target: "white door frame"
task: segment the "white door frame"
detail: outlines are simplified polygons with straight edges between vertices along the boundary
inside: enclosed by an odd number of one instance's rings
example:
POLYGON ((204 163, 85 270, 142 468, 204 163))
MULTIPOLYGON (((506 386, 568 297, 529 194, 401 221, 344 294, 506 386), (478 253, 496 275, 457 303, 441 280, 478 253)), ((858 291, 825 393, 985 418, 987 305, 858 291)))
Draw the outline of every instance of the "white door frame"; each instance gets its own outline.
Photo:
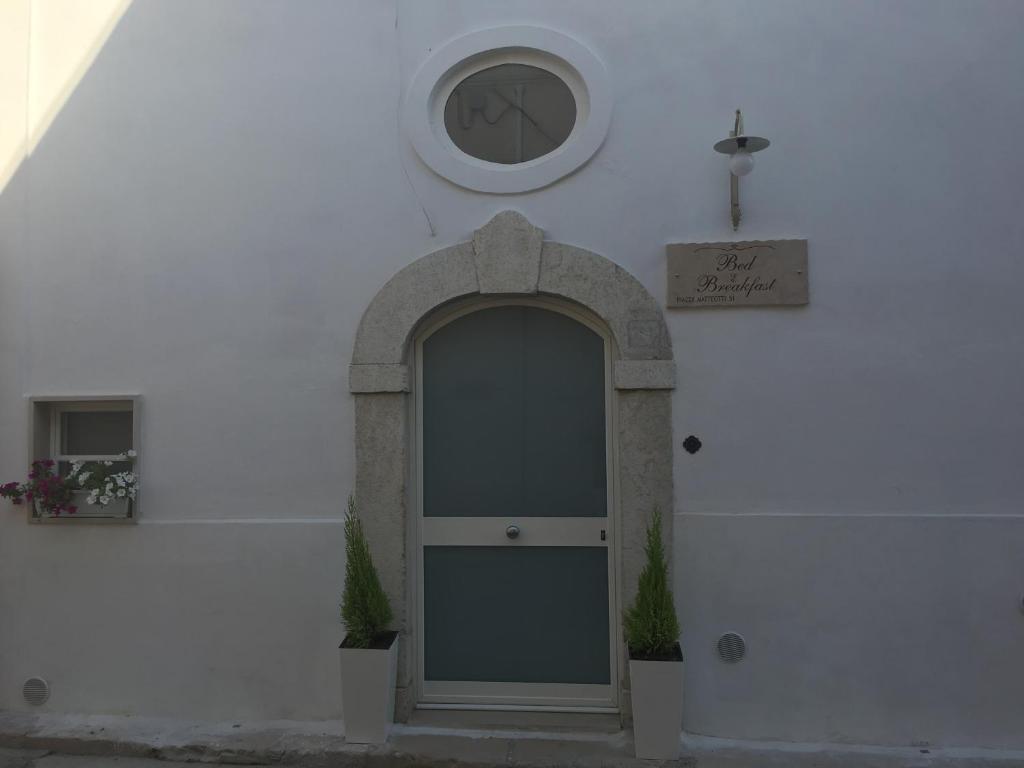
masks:
POLYGON ((414 496, 413 555, 415 560, 410 571, 415 582, 415 697, 418 708, 618 712, 619 662, 621 651, 618 546, 620 531, 616 482, 617 474, 615 442, 617 421, 612 383, 613 337, 603 324, 584 310, 556 299, 527 297, 511 299, 486 299, 460 303, 433 318, 418 331, 414 345, 415 380, 413 404, 414 446, 412 487, 414 496), (529 306, 557 312, 583 324, 602 338, 604 354, 606 451, 607 518, 529 518, 528 532, 512 543, 503 535, 504 527, 499 517, 492 522, 477 522, 476 518, 426 520, 423 515, 423 385, 423 342, 449 322, 481 310, 504 306, 529 306), (433 542, 477 544, 493 536, 495 546, 536 546, 538 531, 548 546, 578 544, 581 532, 599 542, 600 528, 606 531, 609 613, 609 681, 608 685, 549 683, 487 683, 460 681, 425 681, 424 657, 423 547, 433 542))

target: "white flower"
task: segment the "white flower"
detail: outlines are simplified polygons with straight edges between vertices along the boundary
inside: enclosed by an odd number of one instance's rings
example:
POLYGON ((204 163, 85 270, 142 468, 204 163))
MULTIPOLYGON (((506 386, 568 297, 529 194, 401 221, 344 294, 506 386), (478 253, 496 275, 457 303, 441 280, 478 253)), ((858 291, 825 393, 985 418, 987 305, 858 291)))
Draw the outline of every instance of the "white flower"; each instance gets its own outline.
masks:
POLYGON ((134 450, 129 449, 126 454, 128 458, 134 458, 137 456, 137 452, 134 450))
POLYGON ((136 475, 131 472, 127 472, 129 473, 124 473, 124 477, 127 483, 131 484, 136 481, 136 475))
POLYGON ((106 461, 105 461, 102 463, 106 466, 112 466, 113 462, 108 460, 106 461))
POLYGON ((114 479, 119 486, 123 487, 125 484, 125 480, 123 474, 118 474, 114 476, 114 479))
POLYGON ((136 497, 136 492, 135 488, 131 488, 128 492, 128 495, 130 499, 134 500, 136 497))
POLYGON ((101 506, 105 506, 111 501, 111 497, 107 495, 104 495, 99 498, 99 503, 101 506))
POLYGON ((71 465, 71 474, 74 475, 80 470, 83 465, 83 463, 79 461, 74 461, 71 465))
POLYGON ((84 484, 92 474, 91 472, 83 472, 78 478, 79 483, 84 484))
POLYGON ((96 504, 99 492, 94 489, 90 493, 87 499, 87 503, 91 505, 96 504))
POLYGON ((122 488, 118 490, 116 494, 118 498, 124 498, 126 494, 125 490, 122 488))

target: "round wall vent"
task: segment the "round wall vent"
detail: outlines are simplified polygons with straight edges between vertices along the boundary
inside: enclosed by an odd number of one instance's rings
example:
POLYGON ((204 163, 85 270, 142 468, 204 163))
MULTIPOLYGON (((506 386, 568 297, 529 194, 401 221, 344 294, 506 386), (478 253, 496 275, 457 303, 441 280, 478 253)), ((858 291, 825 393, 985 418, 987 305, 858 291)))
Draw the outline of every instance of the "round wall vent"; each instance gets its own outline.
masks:
POLYGON ((739 634, 732 632, 724 633, 718 640, 717 645, 717 650, 718 654, 723 661, 729 663, 735 663, 743 659, 746 653, 746 646, 744 638, 739 634))
POLYGON ((48 700, 50 693, 50 689, 48 683, 44 680, 37 677, 27 679, 23 686, 23 694, 25 701, 34 706, 39 706, 43 704, 48 700))

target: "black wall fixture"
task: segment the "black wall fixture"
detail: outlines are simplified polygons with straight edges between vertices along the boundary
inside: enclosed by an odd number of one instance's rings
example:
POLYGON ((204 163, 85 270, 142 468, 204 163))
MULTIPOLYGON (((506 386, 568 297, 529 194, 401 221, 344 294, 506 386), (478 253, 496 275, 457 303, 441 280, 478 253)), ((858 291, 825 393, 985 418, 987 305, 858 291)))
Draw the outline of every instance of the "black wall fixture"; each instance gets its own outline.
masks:
POLYGON ((682 445, 687 452, 694 455, 702 446, 700 439, 693 435, 689 435, 684 441, 682 445))

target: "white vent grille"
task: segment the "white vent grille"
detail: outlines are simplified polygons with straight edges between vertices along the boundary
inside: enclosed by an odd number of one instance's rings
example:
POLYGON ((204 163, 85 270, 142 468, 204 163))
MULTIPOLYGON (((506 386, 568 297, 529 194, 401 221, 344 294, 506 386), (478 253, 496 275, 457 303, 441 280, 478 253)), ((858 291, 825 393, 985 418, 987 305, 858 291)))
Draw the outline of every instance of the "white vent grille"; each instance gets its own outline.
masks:
POLYGON ((729 632, 722 635, 717 642, 717 650, 719 655, 722 660, 728 663, 735 663, 743 659, 746 653, 746 646, 744 638, 740 635, 734 632, 729 632))
POLYGON ((25 701, 34 706, 39 706, 45 703, 48 699, 50 695, 50 689, 48 683, 44 680, 37 677, 27 679, 23 686, 23 694, 25 701))

